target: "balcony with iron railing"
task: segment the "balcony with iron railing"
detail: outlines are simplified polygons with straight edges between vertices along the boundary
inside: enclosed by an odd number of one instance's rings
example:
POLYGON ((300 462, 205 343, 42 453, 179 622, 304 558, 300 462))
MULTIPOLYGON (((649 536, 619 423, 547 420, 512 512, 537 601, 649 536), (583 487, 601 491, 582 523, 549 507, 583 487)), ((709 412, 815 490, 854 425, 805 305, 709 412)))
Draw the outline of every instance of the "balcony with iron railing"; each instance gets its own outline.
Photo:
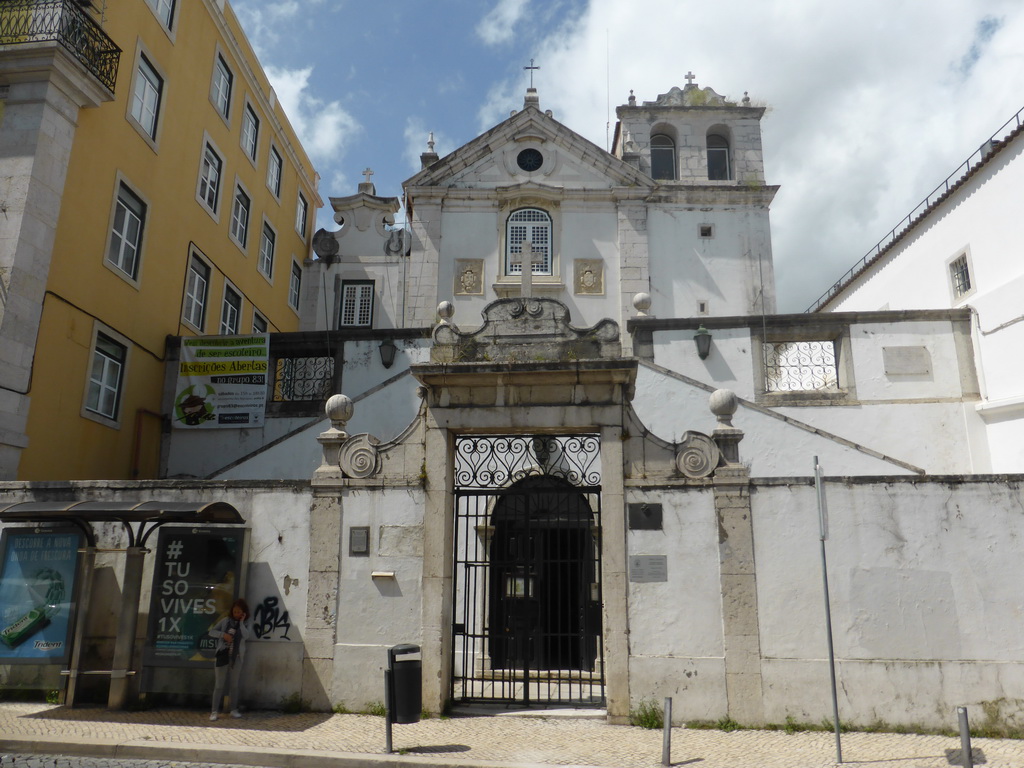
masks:
POLYGON ((121 50, 96 22, 86 13, 80 0, 1 0, 0 5, 0 46, 8 46, 58 42, 110 91, 114 92, 121 50))

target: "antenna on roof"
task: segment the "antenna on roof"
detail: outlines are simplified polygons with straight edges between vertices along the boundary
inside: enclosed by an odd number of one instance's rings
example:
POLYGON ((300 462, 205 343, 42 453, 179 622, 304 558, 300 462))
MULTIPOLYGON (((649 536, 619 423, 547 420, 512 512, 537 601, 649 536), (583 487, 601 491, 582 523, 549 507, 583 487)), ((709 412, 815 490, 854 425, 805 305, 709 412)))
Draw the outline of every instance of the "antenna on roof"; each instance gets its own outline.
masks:
POLYGON ((608 28, 604 27, 604 113, 606 118, 604 122, 604 152, 611 152, 611 47, 608 41, 608 28))

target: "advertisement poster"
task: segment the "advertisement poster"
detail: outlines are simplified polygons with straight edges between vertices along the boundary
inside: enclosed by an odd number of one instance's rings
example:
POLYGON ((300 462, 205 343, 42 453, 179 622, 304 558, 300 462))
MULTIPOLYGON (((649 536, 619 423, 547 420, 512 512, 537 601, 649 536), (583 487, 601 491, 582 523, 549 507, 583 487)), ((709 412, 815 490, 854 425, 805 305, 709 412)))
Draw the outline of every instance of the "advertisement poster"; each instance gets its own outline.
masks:
POLYGON ((269 334, 258 334, 249 336, 219 336, 185 337, 182 341, 172 420, 175 427, 191 429, 212 428, 249 428, 262 426, 265 413, 269 359, 269 334))
POLYGON ((207 633, 219 620, 228 614, 231 604, 241 593, 241 577, 246 561, 246 528, 216 528, 166 527, 160 528, 154 569, 144 663, 153 666, 189 666, 200 663, 207 664, 214 657, 215 641, 207 633))
POLYGON ((64 664, 70 657, 70 642, 73 629, 74 601, 82 534, 76 530, 6 529, 2 538, 2 565, 0 569, 0 663, 64 664))

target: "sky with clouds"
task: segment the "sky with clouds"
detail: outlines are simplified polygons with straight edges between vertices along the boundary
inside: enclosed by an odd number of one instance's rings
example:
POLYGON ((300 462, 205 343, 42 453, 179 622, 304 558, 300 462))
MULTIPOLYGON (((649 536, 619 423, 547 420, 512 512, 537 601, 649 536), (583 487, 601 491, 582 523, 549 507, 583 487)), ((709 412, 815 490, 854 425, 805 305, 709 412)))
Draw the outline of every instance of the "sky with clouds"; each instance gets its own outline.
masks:
MULTIPOLYGON (((416 172, 431 130, 441 157, 520 109, 530 74, 522 69, 533 58, 542 109, 551 109, 556 119, 602 147, 614 128, 614 109, 634 91, 639 101, 652 100, 695 73, 697 83, 737 100, 747 91, 754 102, 769 106, 762 124, 767 182, 782 186, 770 210, 780 312, 801 312, 1024 105, 1024 2, 1012 0, 862 0, 855 4, 802 0, 631 0, 396 0, 388 4, 356 0, 230 0, 321 178, 321 197, 353 195, 366 167, 372 168, 378 195, 400 196, 402 182, 416 172)), ((319 226, 335 229, 328 206, 319 213, 319 226)))

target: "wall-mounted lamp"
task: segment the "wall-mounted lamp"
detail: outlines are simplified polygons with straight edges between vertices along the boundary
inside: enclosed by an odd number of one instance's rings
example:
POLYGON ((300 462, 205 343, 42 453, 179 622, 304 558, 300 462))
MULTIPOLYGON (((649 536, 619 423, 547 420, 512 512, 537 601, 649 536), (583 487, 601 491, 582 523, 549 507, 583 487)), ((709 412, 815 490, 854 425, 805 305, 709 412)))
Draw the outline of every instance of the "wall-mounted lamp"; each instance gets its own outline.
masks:
POLYGON ((381 342, 379 349, 382 364, 388 370, 393 364, 396 356, 397 348, 392 339, 388 338, 381 342))
POLYGON ((707 358, 710 352, 712 336, 702 323, 694 335, 694 340, 699 358, 703 360, 707 358))

